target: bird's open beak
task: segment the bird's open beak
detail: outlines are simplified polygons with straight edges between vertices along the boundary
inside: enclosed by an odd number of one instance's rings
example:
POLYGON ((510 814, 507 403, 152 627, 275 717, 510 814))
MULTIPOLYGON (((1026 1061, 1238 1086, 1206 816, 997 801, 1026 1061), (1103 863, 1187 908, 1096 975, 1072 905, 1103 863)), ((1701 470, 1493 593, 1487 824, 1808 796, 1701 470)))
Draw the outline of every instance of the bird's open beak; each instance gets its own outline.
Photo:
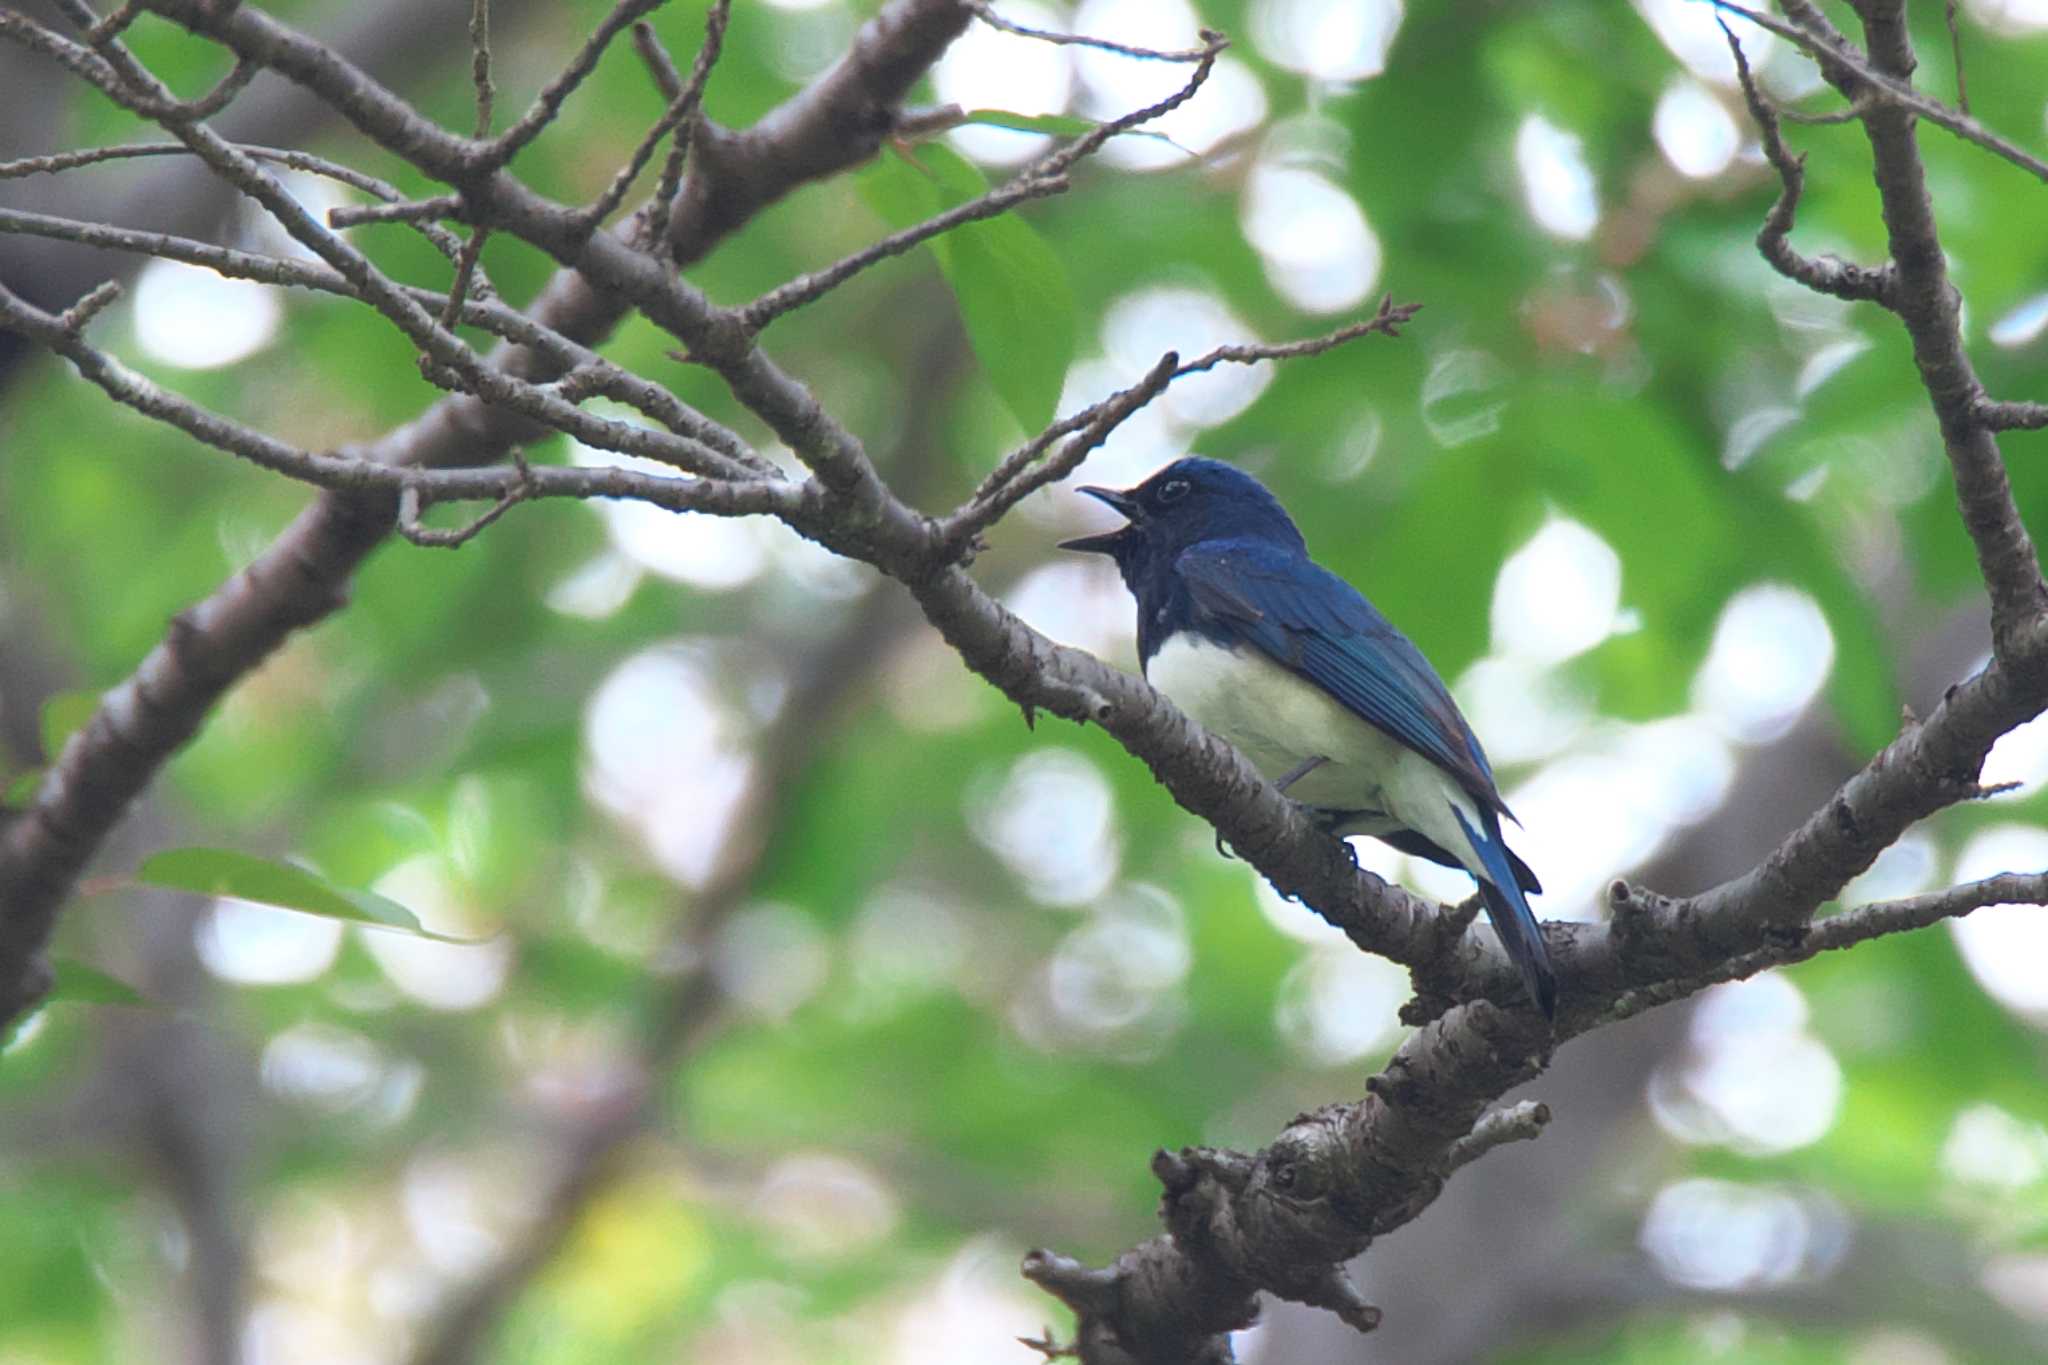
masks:
MULTIPOLYGON (((1059 548, 1078 551, 1113 554, 1121 540, 1133 529, 1129 524, 1109 532, 1068 540, 1061 543, 1059 548)), ((1135 499, 1125 492, 1096 486, 1081 486, 1077 491, 1102 502, 1132 521, 1136 520, 1137 504, 1135 499)))

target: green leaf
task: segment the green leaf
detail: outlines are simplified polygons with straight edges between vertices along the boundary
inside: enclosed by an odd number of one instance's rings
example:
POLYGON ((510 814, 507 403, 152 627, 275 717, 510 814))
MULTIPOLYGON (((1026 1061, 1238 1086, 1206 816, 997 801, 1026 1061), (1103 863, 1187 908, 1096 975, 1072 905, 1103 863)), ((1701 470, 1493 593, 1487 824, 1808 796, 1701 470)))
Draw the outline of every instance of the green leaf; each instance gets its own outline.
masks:
POLYGON ((979 124, 1023 132, 1034 132, 1067 137, 1085 136, 1098 126, 1095 122, 1078 116, 1053 114, 1030 115, 997 109, 976 109, 965 114, 961 121, 966 124, 979 124))
MULTIPOLYGON (((958 306, 972 347, 992 387, 1024 432, 1036 432, 1051 422, 1074 351, 1075 305, 1063 262, 1041 236, 1023 220, 1011 213, 954 229, 929 242, 958 306)), ((977 168, 942 143, 918 146, 914 159, 887 159, 862 179, 862 192, 891 225, 904 228, 985 193, 989 183, 977 168)))
POLYGON ((25 807, 33 798, 46 772, 43 767, 35 767, 18 774, 8 780, 4 788, 0 790, 0 806, 25 807))
POLYGON ((58 756, 71 735, 87 723, 99 705, 100 695, 90 691, 67 691, 51 695, 44 703, 40 715, 40 734, 45 755, 52 761, 58 756))
POLYGON ((341 886, 306 868, 231 850, 194 847, 162 851, 148 858, 134 876, 138 883, 202 894, 231 897, 338 920, 398 930, 444 942, 473 942, 426 931, 408 908, 373 892, 341 886))
POLYGON ((152 1003, 128 984, 96 968, 73 959, 59 957, 51 960, 53 983, 47 999, 52 1002, 72 1002, 145 1007, 152 1003))
MULTIPOLYGON (((1087 136, 1101 125, 1092 120, 1072 115, 1050 114, 1032 115, 997 109, 975 109, 962 116, 962 123, 983 125, 1021 132, 1032 132, 1067 138, 1087 136)), ((1119 136, 1148 138, 1174 146, 1179 146, 1163 133, 1147 129, 1128 129, 1119 136)))

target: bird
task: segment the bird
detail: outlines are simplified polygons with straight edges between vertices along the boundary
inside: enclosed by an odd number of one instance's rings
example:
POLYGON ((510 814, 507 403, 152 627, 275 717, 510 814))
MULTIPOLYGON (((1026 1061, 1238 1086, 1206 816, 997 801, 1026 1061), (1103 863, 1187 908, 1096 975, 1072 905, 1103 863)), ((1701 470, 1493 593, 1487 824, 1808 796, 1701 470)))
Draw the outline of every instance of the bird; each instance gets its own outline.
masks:
POLYGON ((1542 889, 1531 869, 1504 842, 1501 820, 1513 820, 1479 741, 1422 652, 1351 584, 1314 561, 1296 524, 1276 497, 1254 476, 1219 460, 1187 455, 1129 489, 1079 487, 1127 519, 1113 531, 1064 541, 1061 548, 1110 556, 1137 604, 1137 650, 1145 679, 1202 726, 1227 741, 1335 836, 1370 835, 1408 854, 1472 874, 1491 922, 1530 999, 1548 1020, 1555 1017, 1558 989, 1544 939, 1526 896, 1542 889))

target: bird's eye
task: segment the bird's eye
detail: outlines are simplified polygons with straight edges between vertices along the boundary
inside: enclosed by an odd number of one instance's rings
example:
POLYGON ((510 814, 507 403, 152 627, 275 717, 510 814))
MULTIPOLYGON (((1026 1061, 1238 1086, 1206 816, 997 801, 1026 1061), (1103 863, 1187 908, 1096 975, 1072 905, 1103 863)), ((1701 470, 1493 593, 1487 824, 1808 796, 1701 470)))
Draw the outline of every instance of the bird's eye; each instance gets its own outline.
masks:
POLYGON ((1159 494, 1159 500, 1161 504, 1169 504, 1178 500, 1189 492, 1190 486, 1186 480, 1180 479, 1174 479, 1165 483, 1161 488, 1159 494))

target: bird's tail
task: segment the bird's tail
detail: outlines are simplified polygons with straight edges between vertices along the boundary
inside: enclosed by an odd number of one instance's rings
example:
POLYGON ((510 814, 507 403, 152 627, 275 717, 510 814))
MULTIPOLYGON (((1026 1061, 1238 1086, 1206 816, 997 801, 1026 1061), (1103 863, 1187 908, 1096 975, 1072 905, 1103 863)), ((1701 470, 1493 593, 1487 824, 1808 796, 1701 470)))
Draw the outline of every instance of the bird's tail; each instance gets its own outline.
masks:
POLYGON ((1484 831, 1475 831, 1456 807, 1453 813, 1482 865, 1476 881, 1490 920, 1506 952, 1520 974, 1527 993, 1548 1020, 1555 1017, 1557 985, 1542 933, 1520 886, 1502 835, 1497 812, 1483 807, 1479 812, 1484 831))

